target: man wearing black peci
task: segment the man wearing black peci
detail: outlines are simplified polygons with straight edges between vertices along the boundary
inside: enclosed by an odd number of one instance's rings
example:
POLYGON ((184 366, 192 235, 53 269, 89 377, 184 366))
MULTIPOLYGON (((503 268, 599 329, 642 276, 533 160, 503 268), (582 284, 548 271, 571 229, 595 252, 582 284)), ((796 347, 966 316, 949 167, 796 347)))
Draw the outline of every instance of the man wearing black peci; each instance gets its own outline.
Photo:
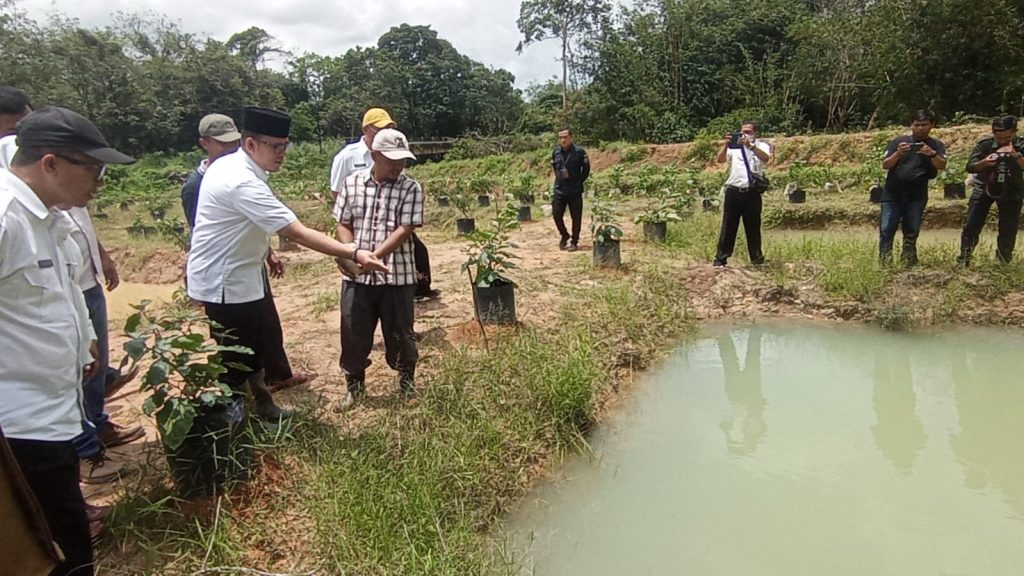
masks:
POLYGON ((590 174, 590 162, 585 150, 573 144, 573 131, 567 127, 558 132, 559 145, 552 152, 552 166, 555 178, 552 205, 552 215, 560 235, 559 248, 573 252, 577 250, 582 221, 584 183, 590 174), (572 225, 571 236, 564 225, 564 213, 567 206, 569 208, 572 225))
POLYGON ((350 259, 369 270, 387 272, 387 267, 368 250, 358 250, 354 244, 344 244, 305 226, 274 194, 267 183, 270 173, 280 169, 290 146, 289 138, 291 119, 287 114, 266 108, 246 107, 244 113, 240 149, 219 159, 208 167, 200 187, 195 224, 187 265, 187 286, 189 297, 203 303, 208 317, 218 324, 212 335, 219 343, 249 348, 253 353, 224 352, 223 359, 228 369, 221 379, 237 393, 248 385, 254 398, 258 416, 274 423, 292 416, 292 412, 276 406, 266 381, 265 364, 268 342, 264 332, 280 328, 265 266, 271 234, 280 234, 310 249, 332 256, 350 259))
POLYGON ((968 267, 992 203, 998 205, 998 230, 996 256, 998 260, 1005 263, 1011 260, 1015 245, 1024 196, 1024 155, 1024 141, 1017 136, 1017 118, 1013 116, 1002 116, 994 119, 992 126, 992 135, 979 141, 968 160, 966 171, 972 175, 972 193, 969 199, 966 220, 962 230, 959 263, 968 267))

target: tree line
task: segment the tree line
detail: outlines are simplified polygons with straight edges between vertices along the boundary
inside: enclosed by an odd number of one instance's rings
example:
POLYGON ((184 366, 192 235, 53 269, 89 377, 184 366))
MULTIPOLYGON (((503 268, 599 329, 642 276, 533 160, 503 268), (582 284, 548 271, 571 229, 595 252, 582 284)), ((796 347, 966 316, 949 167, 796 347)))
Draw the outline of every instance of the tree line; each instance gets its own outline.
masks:
POLYGON ((362 111, 373 105, 389 109, 413 138, 548 132, 566 123, 587 139, 677 142, 735 127, 743 118, 758 118, 767 132, 842 131, 904 122, 909 111, 931 107, 943 121, 1024 111, 1024 0, 702 0, 522 0, 518 26, 522 34, 521 52, 542 41, 562 43, 563 77, 517 91, 512 74, 465 57, 428 26, 395 25, 372 46, 352 48, 340 56, 284 53, 269 32, 252 26, 223 41, 187 32, 163 17, 119 14, 105 29, 87 29, 71 18, 55 17, 40 25, 17 10, 17 0, 0 0, 0 81, 26 90, 36 105, 59 102, 91 117, 117 146, 135 153, 192 149, 198 118, 212 110, 236 115, 244 105, 262 105, 291 111, 296 140, 356 136, 362 111), (272 58, 284 65, 267 66, 272 58))
POLYGON ((495 69, 466 57, 429 27, 400 24, 381 36, 375 46, 352 48, 340 56, 292 55, 283 51, 269 32, 252 26, 223 41, 182 31, 177 24, 156 15, 118 14, 111 25, 101 29, 87 29, 73 19, 58 16, 40 25, 19 11, 15 0, 0 0, 0 82, 26 90, 36 107, 56 103, 79 111, 94 121, 114 145, 132 153, 194 149, 198 119, 207 113, 220 112, 239 117, 243 106, 260 105, 289 111, 293 117, 293 139, 301 140, 359 135, 361 114, 370 106, 386 107, 409 134, 419 138, 504 134, 519 130, 524 101, 509 71, 495 69), (284 59, 284 66, 268 66, 274 58, 284 59))

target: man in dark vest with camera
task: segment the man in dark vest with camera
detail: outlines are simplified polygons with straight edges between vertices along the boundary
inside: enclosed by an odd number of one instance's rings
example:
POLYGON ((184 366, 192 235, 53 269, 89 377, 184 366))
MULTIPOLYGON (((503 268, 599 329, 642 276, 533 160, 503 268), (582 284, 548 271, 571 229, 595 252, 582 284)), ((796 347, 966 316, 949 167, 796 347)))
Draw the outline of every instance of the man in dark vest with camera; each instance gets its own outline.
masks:
POLYGON ((762 203, 761 194, 767 190, 768 181, 764 174, 765 166, 772 158, 772 149, 769 143, 757 139, 758 125, 755 121, 744 121, 740 131, 725 135, 715 162, 729 161, 730 169, 725 185, 725 196, 723 204, 723 218, 713 266, 717 268, 724 268, 734 249, 740 222, 742 220, 747 241, 748 253, 751 264, 760 265, 765 263, 761 245, 761 219, 762 203))
POLYGON ((910 122, 911 135, 898 136, 889 143, 882 165, 888 172, 882 196, 879 224, 879 254, 881 263, 890 262, 896 230, 902 226, 903 238, 901 261, 909 267, 918 263, 916 243, 919 234, 928 197, 928 183, 937 176, 939 170, 945 169, 947 160, 944 143, 929 136, 935 125, 935 116, 930 110, 918 110, 910 122))
POLYGON ((1017 136, 1017 117, 1008 115, 995 118, 992 125, 992 136, 982 139, 975 147, 967 163, 966 171, 972 175, 972 193, 969 199, 966 221, 962 230, 959 263, 968 266, 990 209, 993 203, 998 206, 998 227, 996 256, 999 261, 1006 263, 1011 260, 1020 221, 1021 210, 1024 203, 1024 155, 1024 141, 1017 136))

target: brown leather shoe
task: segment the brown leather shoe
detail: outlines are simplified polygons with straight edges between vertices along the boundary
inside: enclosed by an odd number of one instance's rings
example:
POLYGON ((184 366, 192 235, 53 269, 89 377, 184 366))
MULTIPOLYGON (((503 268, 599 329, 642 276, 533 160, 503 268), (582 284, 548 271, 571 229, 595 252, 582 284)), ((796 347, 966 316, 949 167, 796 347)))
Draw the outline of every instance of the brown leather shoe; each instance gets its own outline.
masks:
POLYGON ((299 372, 294 374, 291 378, 285 380, 273 382, 268 384, 268 388, 272 393, 291 388, 311 381, 317 378, 318 374, 314 372, 306 373, 299 372))
POLYGON ((111 448, 129 443, 144 437, 145 433, 141 426, 137 426, 129 428, 118 425, 108 421, 98 434, 99 439, 105 448, 111 448))
POLYGON ((96 506, 86 503, 86 513, 89 523, 100 522, 108 516, 112 507, 110 506, 96 506))
POLYGON ((84 484, 94 485, 114 482, 138 472, 137 468, 120 465, 112 461, 101 452, 94 456, 81 460, 80 471, 80 482, 84 484))

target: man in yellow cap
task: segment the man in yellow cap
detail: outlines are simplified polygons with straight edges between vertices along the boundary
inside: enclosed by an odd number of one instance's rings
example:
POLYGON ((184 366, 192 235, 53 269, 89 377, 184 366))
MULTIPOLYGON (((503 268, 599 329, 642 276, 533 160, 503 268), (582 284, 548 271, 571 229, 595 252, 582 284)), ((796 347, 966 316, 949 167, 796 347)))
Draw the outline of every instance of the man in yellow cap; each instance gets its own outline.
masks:
POLYGON ((362 138, 344 147, 333 159, 330 174, 330 186, 335 201, 346 178, 354 172, 369 169, 372 165, 370 146, 377 132, 386 128, 396 128, 396 124, 387 111, 381 108, 370 108, 364 115, 362 123, 362 138))
MULTIPOLYGON (((373 139, 380 130, 389 128, 394 129, 397 125, 386 110, 379 108, 371 108, 365 112, 362 123, 362 138, 344 147, 335 157, 332 163, 330 178, 331 188, 335 201, 347 177, 357 172, 368 170, 374 165, 371 150, 373 139)), ((428 249, 415 232, 412 237, 417 278, 417 286, 415 294, 415 301, 432 300, 441 296, 441 291, 431 287, 431 272, 428 249)), ((342 271, 351 276, 344 268, 342 263, 342 271)))

